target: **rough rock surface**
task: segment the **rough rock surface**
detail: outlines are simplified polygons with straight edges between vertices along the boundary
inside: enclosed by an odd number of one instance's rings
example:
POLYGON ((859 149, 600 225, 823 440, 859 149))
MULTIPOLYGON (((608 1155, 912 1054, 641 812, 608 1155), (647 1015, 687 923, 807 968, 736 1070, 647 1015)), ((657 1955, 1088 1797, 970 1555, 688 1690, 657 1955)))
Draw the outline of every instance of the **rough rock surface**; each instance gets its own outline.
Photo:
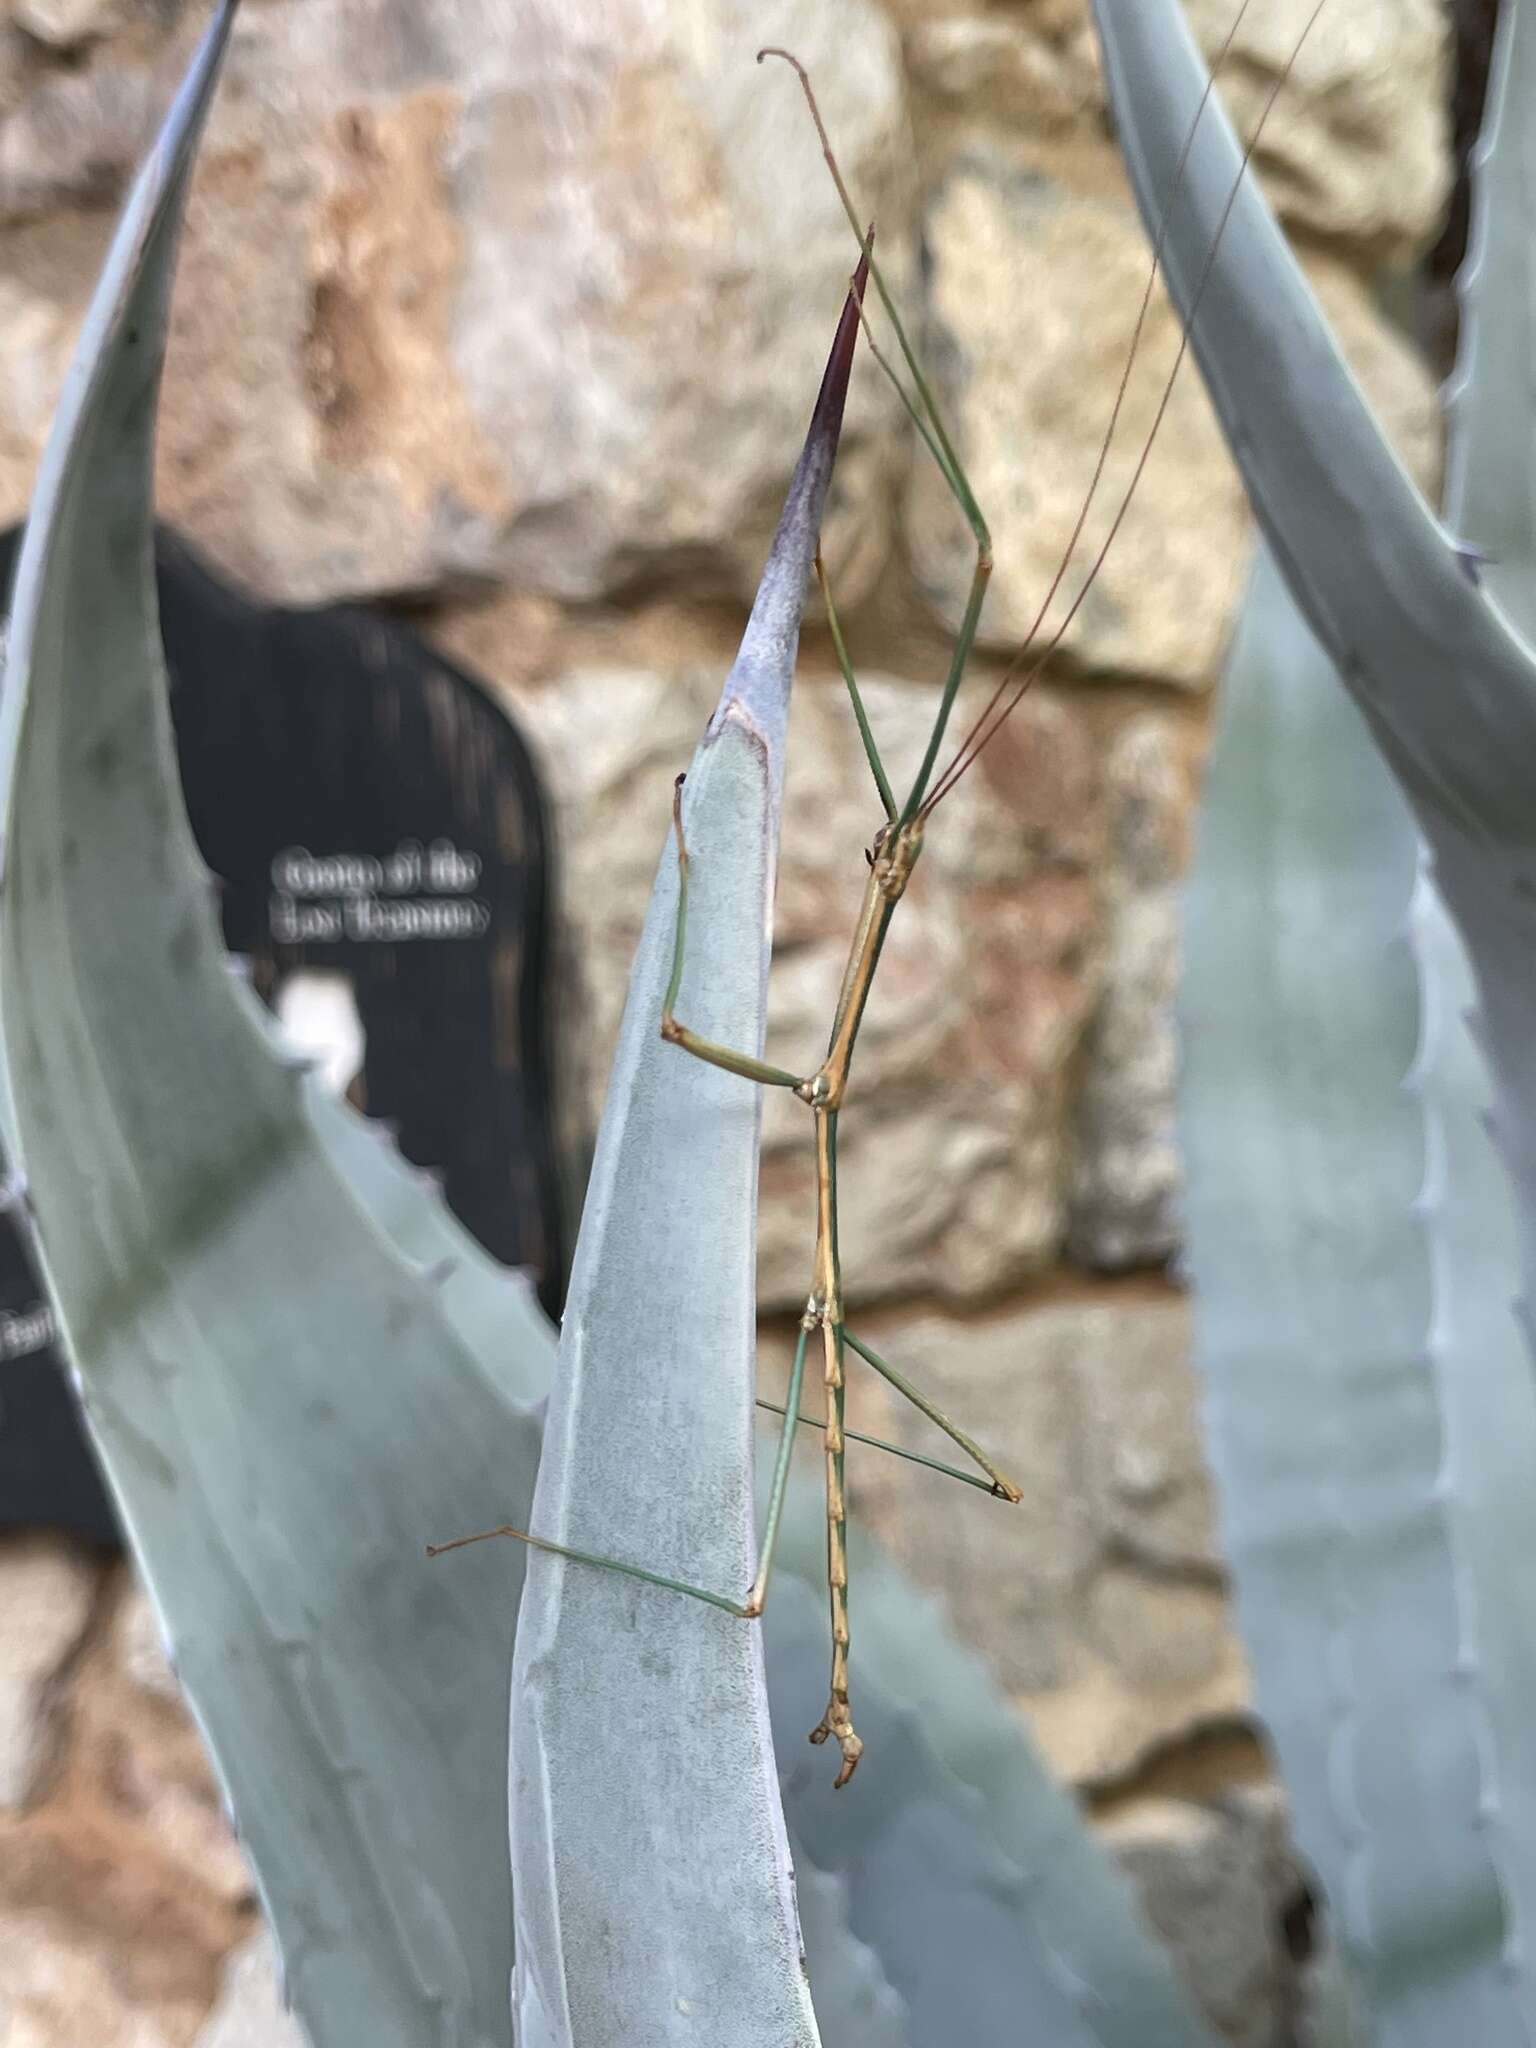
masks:
POLYGON ((1099 998, 1089 1029, 1078 1107, 1070 1250, 1084 1265, 1108 1269, 1162 1262, 1178 1244, 1176 1201, 1180 1180, 1174 1124, 1176 1045, 1174 1010, 1179 958, 1179 895, 1188 808, 1187 751, 1172 721, 1146 712, 1118 733, 1105 763, 1110 849, 1105 873, 1106 963, 1099 998))
MULTIPOLYGON (((1240 135, 1250 139, 1263 118, 1254 161, 1283 218, 1297 231, 1338 241, 1368 260, 1410 260, 1436 232, 1448 189, 1448 21, 1439 0, 1353 0, 1349 7, 1327 6, 1309 27, 1316 0, 1276 0, 1243 12, 1224 62, 1221 55, 1239 11, 1235 0, 1189 0, 1189 13, 1240 135), (1281 77, 1284 87, 1264 111, 1281 77)), ((1025 10, 977 7, 972 0, 890 0, 902 29, 911 87, 932 100, 938 128, 989 127, 1028 146, 1057 142, 1096 123, 1105 107, 1096 46, 1083 0, 1038 0, 1025 10)))
MULTIPOLYGON (((995 563, 979 643, 1010 654, 1027 638, 1077 671, 1203 688, 1213 677, 1247 559, 1242 492, 1198 377, 1178 360, 1180 325, 1159 284, 1150 291, 1146 237, 1111 156, 1086 162, 1077 137, 1056 157, 1005 146, 984 128, 963 130, 926 189, 922 222, 928 273, 927 342, 972 485, 993 532, 995 563), (1150 461, 1139 465, 1167 394, 1150 461)), ((1432 385, 1414 348, 1390 331, 1347 263, 1318 248, 1308 267, 1352 365, 1416 475, 1434 476, 1438 438, 1432 385)), ((918 589, 948 631, 958 626, 974 567, 975 547, 935 464, 914 461, 905 504, 905 536, 918 589)))
MULTIPOLYGON (((1309 30, 1315 0, 1282 0, 1245 13, 1220 79, 1237 131, 1247 139, 1264 122, 1255 160, 1274 204, 1292 227, 1347 244, 1361 258, 1400 262, 1414 258, 1436 231, 1449 192, 1449 19, 1439 0, 1352 0, 1350 7, 1327 7, 1309 30), (1264 107, 1282 78, 1286 81, 1267 118, 1264 107)), ((1190 0, 1189 10, 1205 50, 1215 62, 1236 12, 1229 0, 1190 0)))
POLYGON ((83 1945, 63 1914, 0 1911, 0 2041, 8 2048, 137 2048, 178 2048, 187 2037, 174 2016, 124 1997, 108 1964, 83 1945))
MULTIPOLYGON (((55 1646, 66 1648, 56 1620, 67 1608, 72 1622, 64 1662, 46 1693, 45 1767, 24 1807, 0 1811, 0 2045, 20 2048, 188 2048, 214 1996, 225 1951, 252 1923, 254 1903, 249 1871, 228 1827, 202 1746, 143 1618, 148 1607, 123 1568, 70 1552, 67 1573, 44 1580, 38 1557, 61 1554, 57 1538, 7 1532, 0 1542, 0 1613, 7 1627, 32 1619, 31 1642, 42 1643, 52 1614, 55 1646), (35 1598, 46 1582, 51 1601, 40 1619, 35 1598)), ((0 1642, 0 1671, 9 1679, 19 1661, 8 1632, 0 1642)))
MULTIPOLYGON (((958 449, 992 531, 996 564, 982 626, 983 644, 1009 652, 1025 638, 1042 610, 1081 511, 1131 347, 1150 270, 1145 237, 1130 199, 1121 189, 1077 191, 1058 166, 1036 164, 982 136, 960 143, 927 194, 922 226, 931 274, 926 340, 956 427, 958 449)), ((1069 626, 1067 615, 1130 487, 1179 344, 1178 320, 1159 291, 1151 302, 1108 460, 1072 564, 1044 621, 1047 639, 1065 625, 1061 654, 1076 666, 1197 687, 1208 681, 1230 611, 1244 552, 1241 491, 1202 387, 1191 374, 1176 379, 1154 454, 1106 563, 1069 626)), ((974 547, 932 462, 915 462, 906 507, 906 533, 918 586, 949 629, 958 622, 974 562, 974 547)))
POLYGON ((86 1556, 70 1540, 40 1532, 13 1541, 0 1550, 0 1813, 21 1807, 35 1790, 49 1744, 49 1711, 83 1635, 95 1594, 95 1575, 86 1556))
POLYGON ((1272 1788, 1247 1787, 1209 1804, 1166 1798, 1150 1799, 1103 1824, 1102 1835, 1136 1889, 1145 1916, 1167 1943, 1202 2012, 1222 2037, 1236 2048, 1297 2048, 1305 2039, 1306 1959, 1296 1954, 1298 1926, 1306 1919, 1306 1884, 1288 1848, 1284 1804, 1272 1788))
MULTIPOLYGON (((816 68, 851 178, 879 218, 895 275, 903 275, 907 130, 895 38, 874 0, 846 0, 835 21, 805 0, 729 1, 704 13, 629 0, 599 8, 492 0, 290 0, 242 14, 188 223, 163 436, 162 505, 261 589, 291 598, 434 589, 499 576, 574 600, 669 576, 739 596, 749 589, 799 442, 855 249, 788 69, 753 64, 759 43, 785 42, 816 68)), ((17 513, 116 195, 148 134, 202 11, 169 5, 170 35, 139 32, 121 61, 47 73, 0 125, 0 269, 10 278, 0 410, 15 420, 0 456, 0 504, 17 513), (79 208, 62 239, 53 217, 79 208)), ((895 400, 865 368, 828 525, 828 555, 856 591, 881 556, 895 400)))
POLYGON ((122 24, 124 12, 121 0, 11 0, 11 12, 17 26, 38 41, 62 51, 73 51, 83 44, 110 33, 122 24))

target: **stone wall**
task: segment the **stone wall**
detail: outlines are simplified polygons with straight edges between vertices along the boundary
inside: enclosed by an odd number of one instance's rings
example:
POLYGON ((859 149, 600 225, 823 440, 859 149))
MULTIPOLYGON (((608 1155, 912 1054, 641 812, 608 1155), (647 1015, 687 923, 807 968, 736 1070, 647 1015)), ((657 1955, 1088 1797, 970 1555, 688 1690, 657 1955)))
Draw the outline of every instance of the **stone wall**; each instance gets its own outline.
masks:
MULTIPOLYGON (((539 748, 559 804, 574 980, 567 1021, 579 1099, 592 1117, 670 798, 738 635, 854 253, 788 70, 751 63, 759 42, 786 42, 812 67, 843 162, 923 344, 997 543, 978 674, 997 677, 1050 582, 1088 481, 1145 287, 1147 251, 1114 154, 1083 0, 246 0, 188 227, 162 436, 160 506, 231 575, 271 598, 389 600, 503 687, 539 748)), ((857 1503, 987 1654, 1059 1767, 1083 1788, 1224 2030, 1252 2048, 1301 2038, 1304 1897, 1254 1737, 1199 1445, 1185 1306, 1163 1273, 1177 1246, 1178 1164, 1170 1128, 1177 903, 1210 701, 1248 546, 1241 496, 1196 379, 1186 371, 1107 567, 1015 720, 942 810, 887 954, 845 1118, 845 1274, 858 1323, 1020 1473, 1027 1502, 1013 1512, 873 1456, 852 1469, 857 1503)), ((197 2039, 232 1948, 255 1938, 250 1885, 128 1573, 40 1534, 0 1545, 0 2043, 5 2048, 181 2048, 197 2039)), ((0 0, 0 519, 18 517, 117 200, 204 11, 181 0, 0 0)), ((1446 37, 1441 0, 1343 0, 1324 11, 1275 107, 1256 157, 1362 379, 1416 472, 1431 482, 1438 452, 1434 391, 1417 352, 1375 310, 1373 277, 1410 261, 1437 228, 1448 180, 1446 37)), ((972 563, 968 531, 867 358, 856 376, 825 545, 874 720, 899 775, 915 761, 972 563)), ((803 1067, 828 1019, 876 813, 826 635, 811 625, 793 731, 770 1056, 803 1067)), ((811 1218, 807 1120, 794 1103, 767 1104, 762 1223, 765 1365, 776 1370, 807 1276, 811 1218)), ((1178 332, 1156 295, 1081 559, 1106 532, 1158 403, 1178 332)), ((1230 104, 1250 127, 1310 9, 1308 0, 1256 0, 1227 65, 1230 104)), ((285 2040, 261 1949, 244 1947, 203 2044, 285 2040)), ((916 1417, 860 1381, 853 1420, 917 1444, 916 1417)), ((1231 0, 1190 0, 1208 48, 1225 35, 1231 0)))

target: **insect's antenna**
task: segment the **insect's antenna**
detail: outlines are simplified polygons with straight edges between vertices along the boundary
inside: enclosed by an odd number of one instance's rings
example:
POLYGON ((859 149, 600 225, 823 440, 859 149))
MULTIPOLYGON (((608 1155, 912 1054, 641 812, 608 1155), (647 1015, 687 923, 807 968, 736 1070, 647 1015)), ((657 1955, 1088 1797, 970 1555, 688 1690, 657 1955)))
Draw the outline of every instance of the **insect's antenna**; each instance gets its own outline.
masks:
MULTIPOLYGON (((1062 641, 1102 567, 1127 514, 1170 403, 1177 376, 1187 354, 1192 326, 1215 264, 1225 230, 1253 156, 1278 97, 1290 79, 1302 47, 1328 0, 1317 1, 1266 101, 1243 155, 1198 279, 1175 359, 1164 385, 1149 432, 1108 531, 1069 609, 1004 704, 1003 700, 1021 664, 1027 659, 1046 611, 1062 581, 1102 474, 1161 262, 1172 212, 1180 192, 1198 124, 1215 85, 1214 75, 1205 88, 1184 145, 1156 239, 1150 275, 1110 423, 1084 504, 1061 564, 1029 631, 983 710, 920 808, 926 817, 972 765, 1016 707, 1062 641)), ((1245 0, 1219 53, 1217 69, 1226 57, 1249 0, 1245 0)))
MULTIPOLYGON (((955 759, 965 755, 981 734, 1017 669, 1030 650, 1070 566, 1101 483, 1117 430, 1149 312, 1174 208, 1182 192, 1187 165, 1204 112, 1251 2, 1242 0, 1217 53, 1184 140, 1163 207, 1142 297, 1108 420, 1100 442, 1093 471, 1073 527, 1050 582, 1010 667, 960 744, 955 759)), ((951 762, 922 807, 926 816, 951 784, 951 762)))
MULTIPOLYGON (((870 259, 870 275, 918 394, 914 400, 878 343, 861 299, 860 318, 867 344, 876 363, 893 386, 920 435, 962 507, 981 548, 989 551, 990 541, 985 522, 938 409, 920 362, 911 346, 877 260, 870 259)), ((807 70, 792 52, 780 46, 767 46, 757 51, 757 63, 774 56, 789 65, 796 75, 817 134, 822 156, 854 235, 862 244, 866 238, 860 216, 844 179, 807 70)))

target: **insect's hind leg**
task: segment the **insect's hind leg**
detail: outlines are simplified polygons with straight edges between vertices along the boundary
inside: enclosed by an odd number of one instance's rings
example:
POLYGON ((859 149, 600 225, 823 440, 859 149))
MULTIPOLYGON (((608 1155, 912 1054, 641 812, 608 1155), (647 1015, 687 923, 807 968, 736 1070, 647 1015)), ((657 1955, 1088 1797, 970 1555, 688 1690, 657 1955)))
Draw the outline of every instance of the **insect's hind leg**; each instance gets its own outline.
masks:
POLYGON ((989 1478, 993 1494, 1017 1505, 1022 1499, 1021 1490, 994 1462, 987 1454, 905 1376, 850 1331, 844 1331, 847 1344, 892 1386, 950 1437, 989 1478))
POLYGON ((737 1051, 701 1036, 676 1019, 675 1010, 685 964, 690 862, 682 816, 682 795, 685 776, 679 775, 674 786, 673 815, 678 864, 678 896, 672 971, 664 998, 660 1026, 660 1037, 702 1061, 763 1085, 799 1088, 804 1078, 772 1065, 755 1056, 737 1051))

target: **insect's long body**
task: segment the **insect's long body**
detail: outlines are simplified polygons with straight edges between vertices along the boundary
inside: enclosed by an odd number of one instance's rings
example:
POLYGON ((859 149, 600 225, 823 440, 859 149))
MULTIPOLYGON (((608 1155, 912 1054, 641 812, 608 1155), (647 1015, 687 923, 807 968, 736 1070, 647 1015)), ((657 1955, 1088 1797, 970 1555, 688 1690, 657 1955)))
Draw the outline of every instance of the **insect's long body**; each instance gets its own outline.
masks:
POLYGON ((826 1498, 832 1661, 829 1707, 811 1740, 836 1739, 843 1758, 837 1783, 846 1783, 863 1749, 850 1717, 848 1662, 851 1635, 847 1603, 846 1502, 844 1477, 845 1333, 837 1223, 836 1156, 838 1117, 846 1091, 854 1046, 886 933, 921 850, 924 827, 919 819, 904 827, 882 829, 869 856, 869 873, 835 1015, 827 1057, 817 1073, 795 1091, 811 1106, 815 1120, 817 1213, 812 1289, 801 1324, 820 1331, 824 1365, 826 1498))
MULTIPOLYGON (((842 205, 864 248, 840 331, 850 345, 858 322, 970 528, 977 552, 971 584, 925 753, 905 802, 899 808, 866 715, 823 564, 816 564, 834 647, 886 819, 867 856, 869 871, 825 1055, 815 1072, 802 1077, 699 1036, 674 1014, 684 970, 689 860, 681 810, 681 777, 673 805, 679 880, 674 966, 660 1018, 661 1036, 680 1050, 758 1084, 789 1089, 811 1107, 815 1130, 817 1217, 811 1281, 794 1354, 756 1576, 743 1601, 620 1561, 591 1556, 516 1530, 492 1531, 689 1595, 741 1618, 754 1619, 764 1611, 795 1433, 805 1422, 825 1429, 827 1545, 832 1647, 829 1705, 810 1740, 836 1739, 842 1758, 835 1783, 847 1784, 862 1752, 850 1706, 845 1461, 845 1361, 851 1349, 955 1442, 984 1477, 893 1445, 879 1445, 1016 1504, 1021 1492, 984 1451, 906 1377, 854 1334, 847 1326, 838 1243, 837 1134, 857 1038, 889 927, 921 853, 927 820, 993 737, 1059 644, 1104 562, 1140 479, 1187 345, 1187 330, 1135 470, 1099 548, 1064 616, 1039 648, 1034 644, 1083 531, 1120 416, 1130 369, 1128 361, 1073 532, 1026 641, 941 774, 934 771, 978 626, 992 563, 989 531, 871 250, 872 232, 862 232, 803 68, 786 51, 776 50, 798 73, 842 205), (912 383, 910 391, 870 333, 862 304, 866 279, 874 284, 912 383), (825 1420, 801 1414, 801 1398, 812 1339, 819 1339, 825 1394, 825 1420)), ((1161 250, 1160 237, 1130 348, 1133 360, 1149 307, 1161 250)), ((1287 64, 1243 156, 1244 169, 1289 69, 1287 64)), ((1166 205, 1176 203, 1202 100, 1166 205)), ((1244 0, 1216 63, 1225 58, 1247 6, 1244 0)), ((1216 253, 1214 244, 1193 300, 1197 306, 1216 253)), ((1318 0, 1301 39, 1326 3, 1318 0)))
MULTIPOLYGON (((888 817, 869 855, 869 874, 824 1062, 805 1080, 696 1039, 671 1014, 681 975, 686 886, 680 893, 677 963, 662 1022, 662 1034, 693 1053, 767 1085, 789 1086, 814 1110, 816 1139, 817 1225, 812 1284, 797 1343, 758 1573, 741 1613, 760 1615, 767 1588, 792 1443, 797 1426, 809 1338, 820 1333, 825 1387, 825 1452, 832 1663, 829 1706, 810 1740, 836 1739, 842 1753, 836 1785, 848 1783, 863 1749, 853 1725, 848 1683, 849 1629, 845 1483, 845 1357, 851 1347, 955 1441, 986 1476, 992 1494, 1017 1504, 1021 1492, 979 1447, 913 1385, 850 1332, 845 1321, 837 1232, 837 1129, 855 1043, 888 928, 922 849, 926 820, 995 735, 1063 637, 1103 563, 1138 483, 1187 346, 1187 329, 1142 454, 1101 547, 1063 618, 1039 650, 1033 645, 1080 538, 1118 422, 1131 367, 1128 360, 1089 487, 1058 569, 1024 644, 942 773, 934 772, 979 623, 993 560, 989 530, 871 251, 871 230, 852 290, 864 331, 971 530, 977 552, 971 585, 929 740, 910 794, 899 811, 867 718, 825 571, 816 561, 831 634, 870 767, 888 817), (875 285, 913 385, 909 391, 870 333, 862 308, 865 274, 875 285)), ((840 173, 805 70, 788 52, 777 50, 798 75, 850 226, 859 234, 859 218, 840 173)), ((1161 251, 1159 240, 1129 353, 1134 357, 1146 317, 1161 251)), ((1192 124, 1169 203, 1175 203, 1194 133, 1192 124)), ((1244 0, 1220 56, 1225 57, 1247 5, 1244 0)), ((678 848, 686 880, 686 851, 677 810, 678 848)), ((1245 170, 1258 130, 1243 158, 1245 170)))

